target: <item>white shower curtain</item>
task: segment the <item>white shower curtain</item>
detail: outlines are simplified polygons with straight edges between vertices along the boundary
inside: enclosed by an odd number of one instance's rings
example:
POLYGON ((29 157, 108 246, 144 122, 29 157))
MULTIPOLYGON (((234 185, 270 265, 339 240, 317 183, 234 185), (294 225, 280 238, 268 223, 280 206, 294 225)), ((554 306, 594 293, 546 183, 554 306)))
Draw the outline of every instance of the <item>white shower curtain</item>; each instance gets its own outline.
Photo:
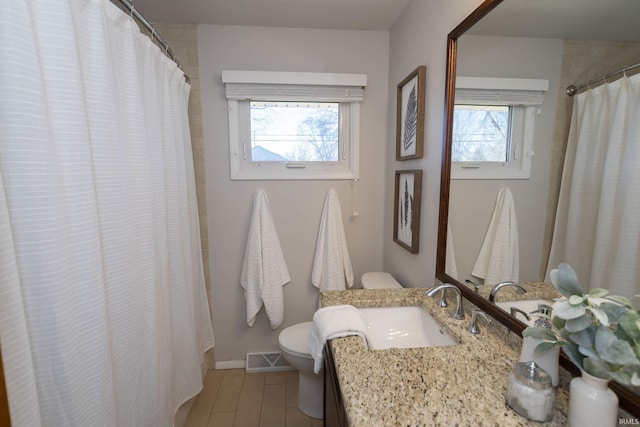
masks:
POLYGON ((214 345, 202 267, 195 185, 187 112, 189 88, 180 70, 140 31, 130 17, 106 0, 0 0, 0 265, 0 343, 13 426, 172 426, 176 408, 202 388, 201 368, 204 352, 214 345))
POLYGON ((640 292, 640 73, 587 91, 575 97, 571 124, 548 270, 555 268, 562 262, 569 263, 574 269, 585 288, 608 288, 613 294, 623 295, 637 301, 634 296, 640 292))

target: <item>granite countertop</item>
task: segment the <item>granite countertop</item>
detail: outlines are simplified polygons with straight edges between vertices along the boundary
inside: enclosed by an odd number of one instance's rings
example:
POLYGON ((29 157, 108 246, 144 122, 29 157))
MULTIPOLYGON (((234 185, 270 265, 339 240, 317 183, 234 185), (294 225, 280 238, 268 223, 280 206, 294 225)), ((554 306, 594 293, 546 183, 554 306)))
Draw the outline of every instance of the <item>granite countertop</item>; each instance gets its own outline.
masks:
POLYGON ((407 289, 330 291, 321 293, 322 306, 348 304, 359 307, 398 306, 423 306, 460 344, 453 346, 405 349, 369 350, 359 337, 354 336, 335 339, 329 342, 334 358, 337 374, 349 425, 353 427, 414 426, 567 426, 568 379, 561 374, 561 384, 557 387, 553 418, 549 423, 538 423, 525 419, 506 406, 504 398, 509 374, 519 357, 519 349, 504 340, 495 326, 489 327, 483 318, 479 322, 481 333, 475 336, 466 331, 470 318, 470 303, 466 301, 464 322, 450 317, 452 307, 444 308, 437 307, 437 299, 426 297, 424 288, 407 289))

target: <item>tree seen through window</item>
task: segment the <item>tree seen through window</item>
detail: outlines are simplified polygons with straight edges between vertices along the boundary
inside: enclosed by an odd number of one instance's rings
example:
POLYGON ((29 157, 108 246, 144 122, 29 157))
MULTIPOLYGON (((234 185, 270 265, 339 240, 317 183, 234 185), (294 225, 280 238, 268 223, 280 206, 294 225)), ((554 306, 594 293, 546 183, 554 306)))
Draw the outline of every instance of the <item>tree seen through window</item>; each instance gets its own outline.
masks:
POLYGON ((252 161, 321 162, 339 161, 339 118, 339 103, 278 102, 251 102, 250 107, 252 161))
POLYGON ((454 111, 452 161, 457 162, 502 162, 509 161, 510 131, 510 120, 511 114, 510 107, 506 106, 462 105, 456 105, 454 111))

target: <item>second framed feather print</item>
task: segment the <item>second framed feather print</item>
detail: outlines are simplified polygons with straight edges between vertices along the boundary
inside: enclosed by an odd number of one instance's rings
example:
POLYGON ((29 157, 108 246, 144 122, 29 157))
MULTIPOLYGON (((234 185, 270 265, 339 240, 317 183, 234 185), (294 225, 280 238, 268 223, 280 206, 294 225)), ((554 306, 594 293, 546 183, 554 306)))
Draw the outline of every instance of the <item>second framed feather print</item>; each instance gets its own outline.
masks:
POLYGON ((393 240, 411 253, 416 254, 419 250, 420 220, 421 195, 422 181, 422 170, 404 170, 395 172, 394 226, 393 240))
POLYGON ((397 86, 397 116, 396 139, 396 160, 404 160, 422 158, 423 154, 425 94, 426 66, 419 66, 401 82, 397 86))

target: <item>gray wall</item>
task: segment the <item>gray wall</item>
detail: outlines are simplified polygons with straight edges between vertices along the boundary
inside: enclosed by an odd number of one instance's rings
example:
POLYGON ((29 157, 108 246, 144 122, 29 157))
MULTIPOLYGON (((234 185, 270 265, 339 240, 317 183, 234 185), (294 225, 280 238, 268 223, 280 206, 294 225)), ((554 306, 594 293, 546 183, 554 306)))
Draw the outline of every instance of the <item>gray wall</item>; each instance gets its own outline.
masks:
POLYGON ((513 195, 519 232, 520 248, 520 281, 527 282, 543 280, 540 270, 545 222, 545 214, 549 181, 549 169, 562 56, 563 40, 475 36, 466 35, 460 38, 458 57, 458 76, 545 79, 549 80, 549 89, 540 108, 540 113, 536 118, 533 148, 535 154, 532 160, 531 178, 526 180, 453 180, 451 185, 450 214, 449 218, 453 234, 458 270, 458 280, 472 279, 471 272, 485 235, 494 206, 498 188, 509 187, 513 195))
POLYGON ((412 0, 390 31, 389 96, 386 172, 384 255, 384 267, 407 287, 431 286, 434 282, 436 253, 443 126, 447 34, 480 4, 481 0, 450 0, 446 1, 412 0), (396 85, 419 65, 427 65, 424 158, 399 162, 395 161, 396 85), (393 192, 394 170, 423 169, 421 216, 420 253, 411 254, 393 241, 393 192))
POLYGON ((206 176, 213 323, 216 341, 216 362, 243 360, 247 352, 273 351, 278 349, 277 338, 280 331, 291 324, 310 320, 318 304, 318 290, 309 283, 318 227, 325 196, 329 188, 334 187, 339 194, 350 252, 357 284, 363 272, 381 270, 383 263, 385 157, 388 96, 389 33, 384 31, 352 31, 200 25, 198 31, 206 176), (369 75, 361 110, 360 181, 230 181, 227 108, 221 76, 221 70, 240 70, 360 73, 369 75), (284 287, 285 313, 283 325, 273 331, 263 310, 252 327, 247 327, 244 294, 239 283, 253 197, 258 188, 264 188, 269 197, 272 212, 292 281, 284 287), (350 217, 354 208, 359 211, 358 218, 350 217))

